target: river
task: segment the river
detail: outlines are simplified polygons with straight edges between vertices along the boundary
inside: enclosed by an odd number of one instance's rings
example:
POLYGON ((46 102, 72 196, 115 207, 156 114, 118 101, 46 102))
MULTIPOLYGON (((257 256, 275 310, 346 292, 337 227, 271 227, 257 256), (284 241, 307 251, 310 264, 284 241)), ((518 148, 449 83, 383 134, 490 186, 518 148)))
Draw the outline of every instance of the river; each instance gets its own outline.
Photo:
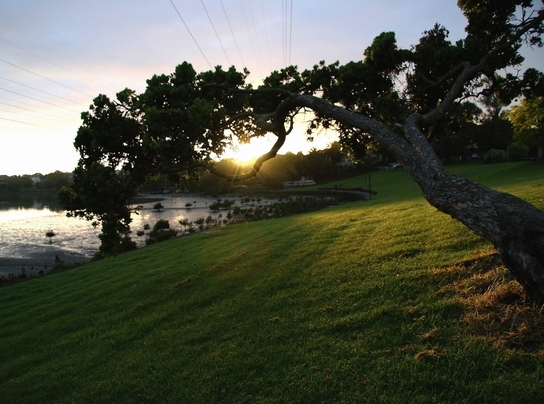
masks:
MULTIPOLYGON (((41 270, 45 273, 52 268, 56 255, 67 264, 77 262, 87 262, 97 251, 100 243, 98 238, 99 230, 94 228, 87 220, 66 217, 66 212, 60 208, 54 196, 40 195, 27 195, 14 198, 0 198, 0 276, 8 277, 10 273, 17 276, 23 273, 29 275, 38 274, 41 270), (50 239, 45 234, 52 230, 56 235, 50 239)), ((142 208, 138 214, 133 214, 131 227, 133 240, 137 242, 139 247, 145 246, 145 236, 137 237, 136 232, 143 229, 145 224, 152 226, 160 219, 168 220, 172 228, 182 231, 178 221, 186 217, 192 223, 200 217, 212 216, 217 217, 220 213, 212 213, 207 206, 218 199, 190 195, 166 196, 160 202, 164 207, 161 212, 154 211, 153 206, 157 201, 149 198, 150 202, 141 203, 142 208), (186 204, 193 205, 188 208, 186 204)))

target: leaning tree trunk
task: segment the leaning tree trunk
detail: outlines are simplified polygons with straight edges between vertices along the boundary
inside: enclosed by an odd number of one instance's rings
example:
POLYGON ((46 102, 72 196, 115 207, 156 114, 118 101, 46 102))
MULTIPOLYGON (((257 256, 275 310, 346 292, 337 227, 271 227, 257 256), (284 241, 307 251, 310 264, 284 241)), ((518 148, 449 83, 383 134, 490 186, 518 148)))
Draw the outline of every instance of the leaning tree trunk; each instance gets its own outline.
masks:
MULTIPOLYGON (((310 108, 319 114, 333 119, 349 127, 357 128, 373 137, 402 163, 407 171, 418 184, 428 202, 440 211, 449 215, 492 243, 502 257, 504 263, 525 290, 528 300, 539 305, 544 304, 544 213, 529 203, 512 195, 496 191, 466 179, 454 176, 445 171, 441 163, 426 138, 419 129, 418 122, 423 118, 416 114, 411 115, 401 127, 404 132, 404 138, 377 121, 345 109, 313 96, 295 95, 284 106, 296 105, 310 108)), ((441 117, 441 107, 432 112, 441 117)), ((429 115, 427 119, 431 122, 433 117, 429 115)))
POLYGON ((410 173, 419 184, 427 201, 439 210, 458 220, 478 234, 491 242, 501 256, 505 265, 523 287, 529 301, 540 305, 544 304, 544 213, 529 203, 512 195, 494 190, 468 180, 451 175, 441 168, 434 166, 434 174, 429 176, 429 171, 424 172, 417 167, 406 167, 410 173))

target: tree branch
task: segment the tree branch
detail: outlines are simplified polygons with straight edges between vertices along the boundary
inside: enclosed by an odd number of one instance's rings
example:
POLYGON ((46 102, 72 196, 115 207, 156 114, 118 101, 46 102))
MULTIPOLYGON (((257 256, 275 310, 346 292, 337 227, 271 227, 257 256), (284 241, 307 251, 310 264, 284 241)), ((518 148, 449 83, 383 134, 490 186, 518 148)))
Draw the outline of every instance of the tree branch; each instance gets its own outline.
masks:
POLYGON ((276 133, 278 139, 268 152, 260 156, 255 162, 249 171, 243 174, 231 174, 217 169, 211 164, 204 162, 199 162, 192 165, 195 167, 201 167, 206 169, 213 174, 230 182, 247 180, 256 176, 265 161, 269 160, 275 157, 285 142, 287 134, 284 128, 280 133, 276 133))
MULTIPOLYGON (((472 65, 465 63, 463 69, 446 95, 438 107, 424 115, 415 114, 415 116, 420 123, 431 124, 439 120, 453 105, 455 101, 461 94, 464 89, 465 84, 479 74, 485 73, 489 76, 489 71, 487 64, 491 58, 497 56, 500 52, 510 48, 516 44, 520 39, 530 31, 537 28, 544 20, 544 10, 539 10, 537 17, 520 24, 520 28, 514 33, 510 39, 503 43, 498 45, 492 49, 485 55, 484 55, 477 65, 472 65)), ((458 65, 454 70, 459 69, 458 65)))

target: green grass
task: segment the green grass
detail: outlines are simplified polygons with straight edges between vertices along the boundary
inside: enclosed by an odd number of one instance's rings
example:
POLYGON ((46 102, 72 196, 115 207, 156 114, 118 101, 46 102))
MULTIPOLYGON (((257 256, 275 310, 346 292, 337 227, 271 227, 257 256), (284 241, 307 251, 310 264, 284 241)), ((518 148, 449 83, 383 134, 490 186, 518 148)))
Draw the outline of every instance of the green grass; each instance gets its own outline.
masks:
MULTIPOLYGON (((428 205, 403 169, 372 174, 373 189, 379 193, 371 201, 352 203, 309 214, 232 226, 169 241, 111 259, 99 261, 77 269, 0 289, 0 403, 379 403, 516 403, 541 402, 544 389, 544 359, 526 350, 497 348, 487 339, 472 333, 462 319, 465 308, 455 294, 439 292, 451 280, 436 269, 492 251, 491 246, 461 225, 428 205)), ((543 209, 544 164, 519 163, 494 165, 458 164, 446 167, 452 172, 521 196, 543 209)), ((361 186, 362 177, 342 181, 342 187, 361 186)))

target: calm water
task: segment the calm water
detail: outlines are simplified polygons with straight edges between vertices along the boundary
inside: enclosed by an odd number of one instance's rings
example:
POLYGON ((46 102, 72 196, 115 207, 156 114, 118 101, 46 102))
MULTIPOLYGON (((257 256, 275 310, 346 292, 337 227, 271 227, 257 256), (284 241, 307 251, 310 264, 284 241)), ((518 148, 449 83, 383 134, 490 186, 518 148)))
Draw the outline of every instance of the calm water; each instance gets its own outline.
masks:
MULTIPOLYGON (((7 276, 11 273, 18 275, 24 270, 27 274, 34 274, 42 270, 46 271, 51 268, 57 254, 65 263, 78 262, 87 262, 99 248, 98 229, 93 228, 90 222, 79 219, 66 217, 66 212, 60 209, 54 197, 36 196, 27 196, 23 199, 0 201, 0 276, 7 276), (45 234, 51 229, 56 235, 51 244, 45 234)), ((152 227, 159 219, 169 220, 171 227, 181 231, 178 221, 184 218, 194 221, 200 217, 217 216, 219 213, 211 213, 207 206, 217 199, 183 195, 185 196, 167 197, 160 202, 166 208, 161 212, 153 212, 153 206, 156 202, 142 203, 143 208, 138 215, 133 215, 133 222, 131 226, 133 240, 137 241, 139 246, 145 246, 145 237, 136 237, 136 230, 142 230, 146 223, 152 227), (194 205, 189 208, 185 207, 186 202, 194 205)))

